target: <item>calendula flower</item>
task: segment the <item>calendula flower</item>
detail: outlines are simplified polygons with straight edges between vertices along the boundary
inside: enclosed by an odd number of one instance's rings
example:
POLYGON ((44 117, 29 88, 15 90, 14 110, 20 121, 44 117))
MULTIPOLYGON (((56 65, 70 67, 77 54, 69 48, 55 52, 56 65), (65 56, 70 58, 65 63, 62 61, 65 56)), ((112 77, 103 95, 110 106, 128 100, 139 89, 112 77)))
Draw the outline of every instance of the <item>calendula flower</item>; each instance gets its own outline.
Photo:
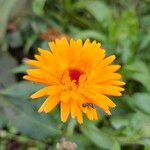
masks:
POLYGON ((39 54, 34 56, 36 60, 28 60, 27 64, 36 68, 27 70, 27 75, 24 76, 24 79, 40 83, 47 85, 47 86, 38 91, 31 96, 32 99, 38 98, 47 95, 47 98, 38 111, 47 113, 53 110, 56 105, 60 104, 60 113, 61 119, 64 123, 70 114, 72 118, 76 118, 79 123, 83 123, 82 113, 83 113, 87 116, 89 120, 97 120, 98 118, 96 108, 95 106, 97 106, 103 110, 106 114, 111 115, 109 108, 117 106, 107 96, 121 96, 121 92, 124 90, 121 86, 125 84, 124 82, 120 81, 121 75, 115 72, 120 69, 120 65, 115 65, 111 63, 116 59, 114 55, 107 57, 105 55, 105 50, 101 46, 101 44, 95 41, 91 42, 88 38, 83 44, 82 40, 75 40, 71 39, 69 43, 65 38, 57 39, 53 42, 49 42, 49 46, 51 51, 45 50, 38 48, 39 54))

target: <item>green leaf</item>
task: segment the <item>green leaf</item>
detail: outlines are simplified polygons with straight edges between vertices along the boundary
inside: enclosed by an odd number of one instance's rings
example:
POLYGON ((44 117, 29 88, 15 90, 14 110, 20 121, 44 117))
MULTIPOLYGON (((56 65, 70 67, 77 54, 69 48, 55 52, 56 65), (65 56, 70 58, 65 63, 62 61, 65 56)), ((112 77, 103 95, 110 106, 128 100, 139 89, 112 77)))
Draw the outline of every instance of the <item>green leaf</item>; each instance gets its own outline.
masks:
POLYGON ((34 108, 28 100, 23 98, 3 97, 1 95, 0 100, 0 107, 1 105, 0 113, 4 115, 7 119, 9 119, 14 126, 21 132, 33 138, 40 139, 47 138, 45 137, 51 136, 55 136, 60 134, 60 130, 54 125, 52 120, 51 120, 46 113, 45 115, 37 113, 34 109, 34 108))
POLYGON ((127 120, 130 119, 126 116, 113 116, 111 119, 111 123, 114 128, 119 129, 129 125, 129 121, 127 120))
POLYGON ((131 119, 130 124, 133 130, 137 132, 141 138, 149 138, 150 136, 150 129, 149 131, 150 127, 150 116, 145 114, 141 112, 137 112, 134 114, 133 115, 131 119))
POLYGON ((17 64, 16 60, 12 57, 11 56, 8 52, 9 51, 6 51, 0 54, 0 89, 6 86, 13 84, 15 82, 15 78, 13 74, 11 73, 11 69, 16 67, 17 65, 17 64))
POLYGON ((129 100, 130 105, 131 103, 132 108, 137 108, 139 110, 148 114, 150 114, 150 94, 146 93, 138 93, 134 94, 129 100))
MULTIPOLYGON (((2 114, 0 114, 0 129, 2 127, 7 120, 5 116, 2 114)), ((1 106, 0 104, 0 109, 2 109, 1 106)))
POLYGON ((0 91, 0 94, 2 94, 6 96, 19 97, 27 98, 36 91, 43 87, 42 85, 29 82, 25 81, 18 83, 12 85, 5 89, 0 91))
POLYGON ((17 31, 13 32, 9 34, 8 35, 8 40, 11 47, 16 48, 17 47, 21 47, 23 43, 23 41, 20 33, 18 32, 20 31, 17 31))
POLYGON ((144 72, 140 73, 137 73, 133 75, 133 78, 141 83, 145 86, 148 91, 150 91, 150 73, 145 73, 147 72, 143 73, 144 72))
POLYGON ((113 145, 111 149, 112 150, 121 150, 120 144, 116 141, 113 143, 113 145))
POLYGON ((124 68, 128 70, 125 71, 127 72, 126 76, 130 76, 128 77, 131 78, 137 81, 138 81, 145 86, 148 91, 150 91, 150 83, 149 85, 150 81, 150 72, 148 67, 145 63, 140 60, 135 60, 134 62, 129 65, 128 65, 124 68))
POLYGON ((88 38, 90 38, 100 41, 106 41, 106 36, 102 33, 99 32, 95 30, 83 30, 85 31, 81 31, 73 36, 75 36, 75 38, 80 38, 84 40, 88 38))
POLYGON ((146 26, 150 26, 150 15, 144 15, 141 20, 142 24, 142 25, 146 26))
MULTIPOLYGON (((91 142, 87 137, 82 134, 75 134, 69 138, 77 144, 77 149, 82 150, 86 150, 87 148, 91 149, 89 147, 91 146, 91 142)), ((93 148, 93 145, 92 146, 93 148)))
MULTIPOLYGON (((113 119, 112 117, 111 122, 111 123, 117 130, 116 129, 117 136, 118 134, 117 138, 119 142, 119 143, 124 144, 136 144, 134 143, 140 144, 142 143, 141 140, 143 141, 147 141, 148 139, 146 138, 150 137, 149 126, 150 128, 150 117, 142 112, 137 111, 134 113, 130 113, 126 116, 124 116, 125 119, 123 121, 123 117, 120 116, 116 116, 121 119, 120 120, 120 122, 128 122, 126 123, 121 123, 119 124, 119 129, 118 127, 116 128, 116 125, 118 125, 119 119, 117 120, 113 119), (120 126, 121 125, 120 124, 124 124, 122 125, 120 126), (120 128, 121 127, 123 128, 120 129, 120 128), (118 122, 115 122, 116 121, 118 122)), ((132 101, 132 99, 129 100, 132 101)))
POLYGON ((145 49, 147 46, 147 49, 150 45, 150 34, 146 34, 148 35, 144 35, 140 44, 139 48, 141 49, 145 49))
POLYGON ((113 145, 114 139, 109 135, 103 131, 99 129, 95 126, 94 125, 89 123, 90 124, 85 124, 81 126, 81 130, 85 136, 91 140, 91 142, 92 142, 96 145, 101 148, 110 149, 111 149, 112 145, 113 145))
POLYGON ((137 59, 138 60, 134 60, 130 65, 126 65, 125 67, 129 73, 129 71, 132 71, 132 75, 134 73, 142 73, 143 72, 148 73, 149 71, 147 65, 143 62, 141 60, 137 59))
POLYGON ((144 148, 144 150, 149 150, 150 148, 150 138, 142 138, 144 139, 139 139, 138 142, 140 144, 145 145, 144 148))
POLYGON ((88 1, 84 3, 85 7, 97 20, 97 21, 101 22, 111 14, 110 8, 104 3, 102 1, 98 1, 94 0, 96 1, 88 1))
POLYGON ((44 11, 43 10, 46 0, 34 0, 32 6, 32 8, 35 14, 40 16, 43 15, 44 11))
POLYGON ((29 70, 29 66, 24 64, 23 64, 21 65, 20 65, 12 69, 12 73, 25 73, 28 68, 29 70))
POLYGON ((17 0, 1 0, 0 3, 0 43, 1 43, 5 35, 6 30, 9 17, 11 13, 11 11, 16 5, 17 0))
POLYGON ((27 55, 31 47, 37 39, 39 37, 35 34, 31 35, 27 40, 24 48, 24 51, 27 55))

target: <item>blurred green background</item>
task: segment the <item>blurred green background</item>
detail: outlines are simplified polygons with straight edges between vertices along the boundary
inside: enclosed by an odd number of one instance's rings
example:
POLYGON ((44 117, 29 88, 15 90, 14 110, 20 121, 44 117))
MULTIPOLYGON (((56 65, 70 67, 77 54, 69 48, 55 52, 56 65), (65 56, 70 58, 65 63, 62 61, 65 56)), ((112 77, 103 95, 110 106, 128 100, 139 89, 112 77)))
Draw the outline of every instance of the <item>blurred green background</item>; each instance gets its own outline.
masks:
POLYGON ((0 0, 0 150, 53 150, 57 149, 60 150, 64 149, 69 150, 101 150, 105 149, 116 150, 150 150, 150 48, 150 0, 0 0), (125 91, 122 98, 112 98, 117 104, 116 108, 112 110, 112 116, 107 118, 99 109, 100 119, 97 121, 91 122, 84 118, 84 125, 78 125, 75 121, 70 119, 64 124, 60 122, 59 115, 59 108, 57 108, 49 114, 40 114, 36 111, 44 99, 34 101, 30 101, 29 96, 42 86, 36 84, 21 80, 27 67, 24 63, 26 58, 32 58, 38 47, 47 48, 47 42, 61 36, 76 38, 96 40, 101 42, 108 55, 113 54, 117 55, 117 63, 121 64, 122 68, 121 72, 123 76, 123 80, 127 83, 125 87, 125 91))

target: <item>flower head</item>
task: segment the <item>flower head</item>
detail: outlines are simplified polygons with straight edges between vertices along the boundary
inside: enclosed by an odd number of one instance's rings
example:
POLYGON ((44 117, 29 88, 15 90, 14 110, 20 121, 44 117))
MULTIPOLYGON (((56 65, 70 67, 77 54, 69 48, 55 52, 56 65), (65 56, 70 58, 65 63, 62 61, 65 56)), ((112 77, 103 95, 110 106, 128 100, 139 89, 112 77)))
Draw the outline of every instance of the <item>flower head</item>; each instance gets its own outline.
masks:
POLYGON ((24 79, 40 83, 47 85, 47 86, 38 91, 31 96, 32 99, 41 97, 47 94, 47 98, 38 111, 47 113, 54 109, 56 105, 60 104, 60 112, 61 120, 65 123, 70 113, 72 118, 76 118, 79 123, 83 123, 82 112, 87 116, 89 120, 97 120, 98 118, 96 109, 95 105, 96 106, 100 107, 106 114, 111 115, 109 108, 117 106, 107 96, 121 96, 121 92, 124 90, 121 86, 125 84, 124 82, 120 81, 121 75, 115 72, 120 69, 120 65, 115 65, 111 63, 116 59, 114 55, 107 57, 105 55, 105 50, 101 47, 100 43, 95 42, 97 41, 91 42, 88 38, 83 44, 82 40, 75 40, 71 39, 69 43, 65 38, 60 39, 56 39, 54 42, 50 42, 49 45, 51 51, 45 50, 38 48, 39 54, 34 56, 36 60, 28 60, 27 63, 36 69, 27 69, 27 75, 24 76, 24 79))

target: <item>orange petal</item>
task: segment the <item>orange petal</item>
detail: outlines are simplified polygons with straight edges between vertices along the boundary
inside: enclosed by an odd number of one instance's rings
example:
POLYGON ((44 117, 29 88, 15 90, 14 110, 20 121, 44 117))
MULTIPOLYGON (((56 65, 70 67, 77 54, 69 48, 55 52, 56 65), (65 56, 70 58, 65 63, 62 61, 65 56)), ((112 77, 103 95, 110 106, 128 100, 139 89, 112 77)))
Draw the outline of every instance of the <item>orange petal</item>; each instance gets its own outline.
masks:
POLYGON ((69 115, 70 111, 70 104, 68 103, 61 102, 61 106, 60 104, 61 108, 61 120, 62 122, 66 122, 67 119, 69 115))
POLYGON ((106 112, 108 112, 109 115, 109 107, 115 107, 116 106, 114 102, 111 101, 108 97, 101 94, 99 94, 95 92, 92 91, 88 92, 87 93, 86 91, 82 93, 85 98, 86 96, 88 100, 92 103, 96 105, 102 109, 106 112))
POLYGON ((83 88, 85 84, 86 79, 87 79, 86 75, 81 75, 79 78, 79 87, 83 88))
POLYGON ((74 118, 75 118, 76 115, 77 105, 75 100, 71 100, 70 102, 71 108, 71 117, 74 118))
POLYGON ((89 120, 93 120, 94 119, 93 114, 90 108, 88 110, 87 108, 86 115, 87 116, 89 120))
POLYGON ((107 96, 100 94, 99 94, 95 97, 97 97, 97 102, 98 106, 105 105, 109 106, 110 107, 115 107, 116 105, 112 100, 111 102, 111 98, 110 100, 107 96))
POLYGON ((117 71, 122 67, 119 65, 111 65, 107 66, 102 70, 104 74, 106 71, 106 73, 110 72, 108 73, 112 72, 112 73, 117 71))
POLYGON ((57 95, 53 96, 49 96, 42 105, 38 111, 39 112, 43 112, 47 113, 54 109, 55 107, 59 102, 59 96, 57 95))
POLYGON ((82 112, 79 106, 75 109, 77 109, 77 112, 76 117, 79 124, 82 124, 83 122, 82 112))
POLYGON ((100 83, 105 82, 109 80, 120 80, 121 79, 121 75, 118 73, 107 73, 109 74, 105 74, 101 75, 99 79, 97 79, 97 82, 95 79, 96 83, 100 83))
POLYGON ((119 93, 125 90, 124 89, 120 87, 109 85, 101 85, 100 89, 99 90, 100 93, 106 95, 116 96, 120 96, 123 94, 119 93))
POLYGON ((55 83, 59 84, 59 82, 58 78, 53 75, 50 73, 44 70, 40 69, 28 69, 27 72, 28 75, 34 78, 41 78, 43 80, 47 82, 47 84, 55 83))
POLYGON ((41 56, 45 58, 47 61, 48 59, 48 57, 52 57, 52 53, 48 50, 43 50, 45 49, 38 48, 39 53, 40 51, 41 56))
POLYGON ((108 57, 103 60, 102 65, 102 66, 106 66, 112 63, 116 58, 116 56, 114 55, 112 55, 108 57))
POLYGON ((26 62, 26 64, 36 67, 41 68, 41 64, 42 66, 41 62, 34 60, 30 60, 29 58, 26 62))
POLYGON ((116 85, 121 86, 122 86, 126 84, 126 83, 122 81, 112 80, 111 81, 107 81, 106 84, 110 84, 118 86, 116 85))
POLYGON ((67 103, 70 99, 70 91, 63 91, 61 94, 60 99, 62 102, 67 103))
POLYGON ((98 119, 97 111, 94 109, 92 110, 93 114, 93 119, 96 120, 98 119))
POLYGON ((39 61, 43 58, 39 55, 35 54, 34 57, 34 58, 39 61))
POLYGON ((115 96, 120 96, 123 94, 119 93, 125 90, 124 89, 120 87, 106 84, 97 84, 99 85, 95 85, 87 86, 88 91, 93 91, 94 90, 101 94, 115 96))
POLYGON ((44 80, 40 78, 33 77, 26 75, 22 77, 24 78, 23 79, 35 82, 40 83, 47 84, 47 81, 44 80))
POLYGON ((41 97, 45 95, 53 95, 59 93, 61 90, 60 86, 54 85, 52 86, 50 86, 43 88, 32 95, 31 96, 32 99, 41 97))

